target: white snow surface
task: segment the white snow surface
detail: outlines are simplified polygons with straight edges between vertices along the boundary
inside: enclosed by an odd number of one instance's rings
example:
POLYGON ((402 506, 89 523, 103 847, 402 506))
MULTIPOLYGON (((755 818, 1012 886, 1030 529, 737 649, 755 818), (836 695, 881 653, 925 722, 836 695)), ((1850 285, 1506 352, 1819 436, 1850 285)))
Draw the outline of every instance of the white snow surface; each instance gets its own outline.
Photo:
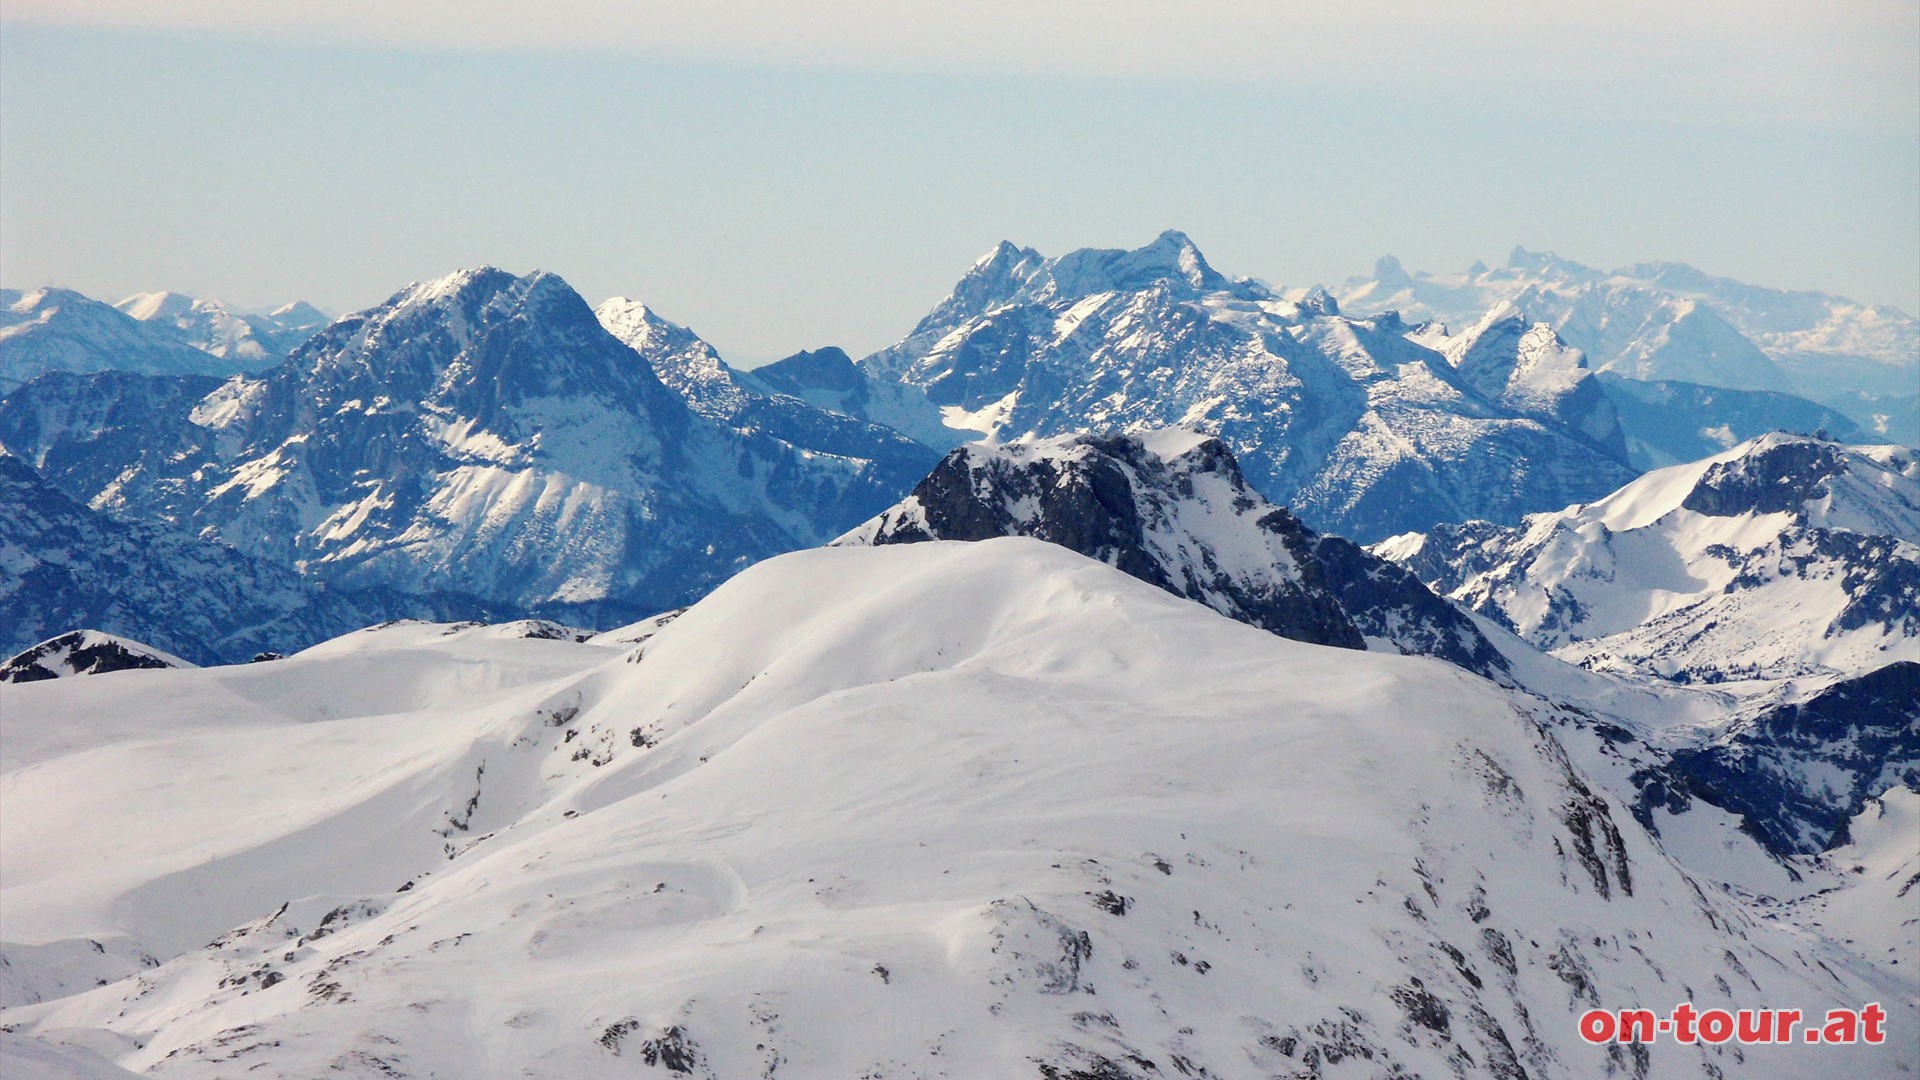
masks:
MULTIPOLYGON (((1352 1075, 1492 1076, 1509 1061, 1536 1078, 1601 1076, 1610 1059, 1574 1032, 1583 1008, 1886 1005, 1898 1038, 1914 1031, 1920 986, 1787 922, 1753 918, 1735 898, 1695 886, 1620 808, 1593 794, 1538 720, 1541 704, 1437 662, 1302 645, 1238 624, 1056 546, 1012 539, 804 551, 751 567, 681 615, 582 643, 415 622, 360 631, 275 663, 0 688, 0 890, 8 1075, 115 1075, 94 1061, 154 1076, 636 1076, 652 1066, 703 1077, 987 1077, 1113 1066, 1124 1075, 1277 1075, 1340 1056, 1352 1075), (52 969, 92 940, 128 962, 125 977, 60 994, 52 969)), ((1912 1044, 1867 1048, 1651 1046, 1650 1077, 1888 1075, 1912 1044)))
MULTIPOLYGON (((1780 512, 1714 516, 1682 505, 1712 469, 1737 465, 1767 450, 1815 440, 1774 432, 1703 460, 1650 472, 1601 500, 1554 513, 1530 515, 1521 526, 1480 539, 1462 572, 1440 580, 1422 571, 1437 590, 1483 613, 1495 614, 1531 643, 1571 662, 1599 670, 1753 682, 1756 691, 1782 678, 1859 673, 1896 660, 1920 660, 1920 614, 1895 608, 1889 619, 1844 626, 1850 578, 1874 567, 1857 565, 1822 542, 1825 532, 1884 539, 1881 565, 1920 564, 1920 451, 1891 445, 1842 447, 1846 468, 1825 482, 1822 495, 1780 512)), ((1375 553, 1419 569, 1436 544, 1431 535, 1408 534, 1372 546, 1375 553)))

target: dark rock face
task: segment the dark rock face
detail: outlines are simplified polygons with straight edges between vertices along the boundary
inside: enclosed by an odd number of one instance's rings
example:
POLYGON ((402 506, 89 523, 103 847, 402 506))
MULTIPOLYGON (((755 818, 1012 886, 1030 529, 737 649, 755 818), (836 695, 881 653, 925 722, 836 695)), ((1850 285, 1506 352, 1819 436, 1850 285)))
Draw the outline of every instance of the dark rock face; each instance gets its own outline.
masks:
POLYGON ((1805 701, 1769 706, 1749 716, 1725 736, 1708 745, 1676 751, 1666 767, 1636 776, 1642 792, 1635 814, 1650 824, 1652 807, 1682 808, 1690 797, 1743 816, 1743 829, 1775 854, 1812 854, 1848 842, 1847 823, 1871 799, 1896 786, 1920 787, 1920 663, 1901 661, 1832 685, 1805 701), (1833 788, 1834 777, 1843 777, 1843 789, 1833 788))
POLYGON ((1435 656, 1492 678, 1504 673, 1508 664, 1466 615, 1422 585, 1415 575, 1341 538, 1317 535, 1286 510, 1268 503, 1247 486, 1232 452, 1217 438, 1196 438, 1190 446, 1163 459, 1139 436, 1084 436, 1035 445, 953 450, 905 501, 841 542, 890 543, 1028 536, 1065 546, 1166 590, 1283 637, 1335 647, 1365 649, 1369 636, 1385 640, 1400 652, 1435 656), (1247 561, 1249 551, 1264 551, 1255 564, 1247 561))
MULTIPOLYGON (((913 492, 924 518, 881 528, 871 541, 877 544, 941 540, 974 541, 1021 534, 1067 547, 1180 596, 1206 603, 1241 620, 1295 640, 1364 650, 1364 639, 1312 567, 1297 583, 1277 576, 1250 585, 1223 573, 1205 577, 1205 567, 1169 565, 1160 552, 1152 550, 1130 472, 1174 495, 1180 484, 1136 439, 1119 436, 1082 439, 1084 456, 1017 461, 1002 455, 982 456, 967 449, 952 451, 913 492), (1016 517, 1012 505, 1024 502, 1033 509, 1016 517)), ((1231 453, 1218 441, 1209 441, 1193 454, 1192 470, 1213 473, 1244 489, 1231 453)), ((1310 534, 1284 509, 1271 508, 1251 525, 1299 548, 1310 534)), ((1185 493, 1193 495, 1190 476, 1185 493)))
POLYGON ((1686 509, 1713 516, 1737 516, 1750 513, 1798 512, 1803 504, 1825 494, 1824 481, 1846 469, 1845 458, 1838 446, 1819 442, 1793 441, 1766 447, 1738 459, 1712 465, 1682 503, 1686 509))
POLYGON ((1361 633, 1369 637, 1392 640, 1402 652, 1432 656, 1490 677, 1507 669, 1507 661, 1459 608, 1427 587, 1413 571, 1376 556, 1343 537, 1314 535, 1310 548, 1333 595, 1361 633))
POLYGON ((0 683, 21 683, 59 678, 65 675, 84 675, 126 670, 167 669, 177 666, 150 651, 104 634, 88 631, 73 631, 53 638, 18 654, 0 664, 0 683))

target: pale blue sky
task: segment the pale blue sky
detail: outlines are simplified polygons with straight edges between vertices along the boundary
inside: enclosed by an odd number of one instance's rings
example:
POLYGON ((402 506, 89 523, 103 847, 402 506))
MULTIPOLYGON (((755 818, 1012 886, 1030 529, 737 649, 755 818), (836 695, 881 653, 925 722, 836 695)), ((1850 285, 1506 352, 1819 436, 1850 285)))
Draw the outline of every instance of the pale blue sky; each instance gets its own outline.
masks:
POLYGON ((163 287, 259 306, 301 297, 341 311, 377 302, 409 281, 480 263, 560 272, 593 302, 618 293, 639 297, 747 363, 833 342, 860 354, 901 336, 976 256, 1004 237, 1054 255, 1076 245, 1134 246, 1170 226, 1188 231, 1221 270, 1298 286, 1360 274, 1388 251, 1413 268, 1453 271, 1522 243, 1602 266, 1669 258, 1746 280, 1920 308, 1920 9, 1909 2, 1818 5, 1814 21, 1760 13, 1770 6, 1703 2, 1678 19, 1656 4, 1459 4, 1446 19, 1406 0, 1258 5, 1222 0, 1211 21, 1163 21, 1178 6, 1125 0, 913 5, 569 0, 535 22, 505 0, 376 4, 7 0, 0 25, 0 282, 14 288, 54 282, 107 298, 163 287))

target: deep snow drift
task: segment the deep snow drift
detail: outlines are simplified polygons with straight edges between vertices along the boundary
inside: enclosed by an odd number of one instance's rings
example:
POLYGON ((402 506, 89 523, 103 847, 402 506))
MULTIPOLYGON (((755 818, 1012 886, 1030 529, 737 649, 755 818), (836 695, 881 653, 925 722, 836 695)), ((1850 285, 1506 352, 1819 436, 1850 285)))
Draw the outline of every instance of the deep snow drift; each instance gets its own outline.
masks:
POLYGON ((1580 1042, 1573 1020, 1586 1007, 1887 1005, 1894 1033, 1914 1032, 1915 983, 1689 878, 1566 758, 1552 707, 1435 661, 1299 644, 1241 625, 1052 544, 1012 539, 805 551, 754 566, 679 616, 581 642, 539 628, 403 624, 352 634, 282 661, 236 668, 121 673, 3 688, 6 814, 0 821, 9 1057, 91 1054, 157 1076, 767 1076, 846 1077, 1389 1075, 1520 1077, 1885 1075, 1906 1047, 1603 1050, 1580 1042))

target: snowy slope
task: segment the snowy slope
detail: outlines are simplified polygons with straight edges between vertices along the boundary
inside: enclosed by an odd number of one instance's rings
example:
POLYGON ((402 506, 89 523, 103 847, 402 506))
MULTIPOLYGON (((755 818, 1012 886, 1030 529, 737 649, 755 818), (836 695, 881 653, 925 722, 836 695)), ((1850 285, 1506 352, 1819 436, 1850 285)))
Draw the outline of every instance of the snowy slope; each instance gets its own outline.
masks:
POLYGON ((1605 449, 1617 436, 1601 438, 1519 410, 1473 387, 1439 353, 1412 340, 1397 318, 1349 319, 1324 291, 1283 295, 1249 279, 1229 279, 1211 267, 1187 236, 1172 231, 1134 251, 1082 249, 1051 260, 1005 243, 974 265, 950 295, 901 342, 860 362, 873 377, 920 389, 951 431, 950 444, 971 436, 1000 441, 1083 432, 1134 432, 1176 425, 1203 425, 1232 446, 1255 489, 1288 506, 1313 528, 1369 540, 1442 521, 1480 517, 1515 522, 1523 513, 1596 496, 1631 477, 1632 469, 1605 449))
POLYGON ((129 1069, 158 1076, 944 1076, 1395 1075, 1509 1077, 1884 1074, 1903 1048, 1714 1050, 1663 1043, 1633 1055, 1582 1044, 1572 1021, 1587 1006, 1888 1005, 1893 1031, 1913 1031, 1915 985, 1787 924, 1758 919, 1677 871, 1634 821, 1593 791, 1538 722, 1539 704, 1440 663, 1298 644, 1235 623, 1056 546, 1015 539, 800 552, 752 567, 636 646, 609 647, 414 624, 355 634, 279 663, 0 687, 7 715, 1 930, 14 978, 71 942, 128 958, 125 980, 4 1011, 15 1045, 78 1044, 129 1069))
POLYGON ((1725 718, 1700 744, 1677 748, 1665 765, 1640 778, 1642 814, 1653 806, 1680 813, 1695 799, 1740 816, 1742 829, 1775 854, 1812 854, 1848 842, 1848 822, 1866 809, 1868 802, 1898 788, 1920 789, 1920 662, 1899 661, 1813 689, 1790 688, 1781 700, 1755 702, 1725 718))
POLYGON ((1408 572, 1341 538, 1318 535, 1247 487, 1233 454, 1219 439, 1189 430, 1169 429, 1132 436, 1069 436, 1037 442, 955 449, 905 500, 841 538, 839 544, 890 544, 1028 535, 1062 545, 1235 619, 1292 639, 1317 644, 1435 656, 1494 679, 1509 679, 1508 661, 1463 613, 1436 597, 1408 572))
POLYGON ((1587 667, 1629 671, 1683 681, 1718 682, 1861 673, 1896 659, 1920 660, 1920 453, 1899 446, 1850 447, 1776 432, 1709 458, 1652 472, 1598 502, 1538 516, 1513 529, 1476 522, 1393 538, 1373 550, 1409 567, 1437 590, 1506 625, 1539 647, 1587 667))
POLYGON ((106 304, 65 289, 45 288, 30 291, 0 290, 0 394, 47 372, 88 372, 115 369, 160 374, 231 372, 234 367, 182 343, 169 333, 129 317, 106 304))
POLYGON ((1490 269, 1478 264, 1464 274, 1409 273, 1391 256, 1379 260, 1371 277, 1349 280, 1338 293, 1343 306, 1364 314, 1397 311, 1409 321, 1437 320, 1456 326, 1470 325, 1497 304, 1512 303, 1531 319, 1549 323, 1566 341, 1585 352, 1598 370, 1647 381, 1677 381, 1722 388, 1794 393, 1840 410, 1872 432, 1902 442, 1920 441, 1920 321, 1892 307, 1867 305, 1829 294, 1769 289, 1706 274, 1684 264, 1648 263, 1606 272, 1548 254, 1515 248, 1506 267, 1490 269))
POLYGON ((1605 451, 1612 458, 1624 460, 1629 452, 1618 411, 1598 380, 1590 373, 1585 355, 1564 343, 1549 325, 1531 321, 1514 305, 1502 302, 1461 334, 1434 342, 1470 385, 1487 397, 1523 414, 1561 425, 1605 451))

